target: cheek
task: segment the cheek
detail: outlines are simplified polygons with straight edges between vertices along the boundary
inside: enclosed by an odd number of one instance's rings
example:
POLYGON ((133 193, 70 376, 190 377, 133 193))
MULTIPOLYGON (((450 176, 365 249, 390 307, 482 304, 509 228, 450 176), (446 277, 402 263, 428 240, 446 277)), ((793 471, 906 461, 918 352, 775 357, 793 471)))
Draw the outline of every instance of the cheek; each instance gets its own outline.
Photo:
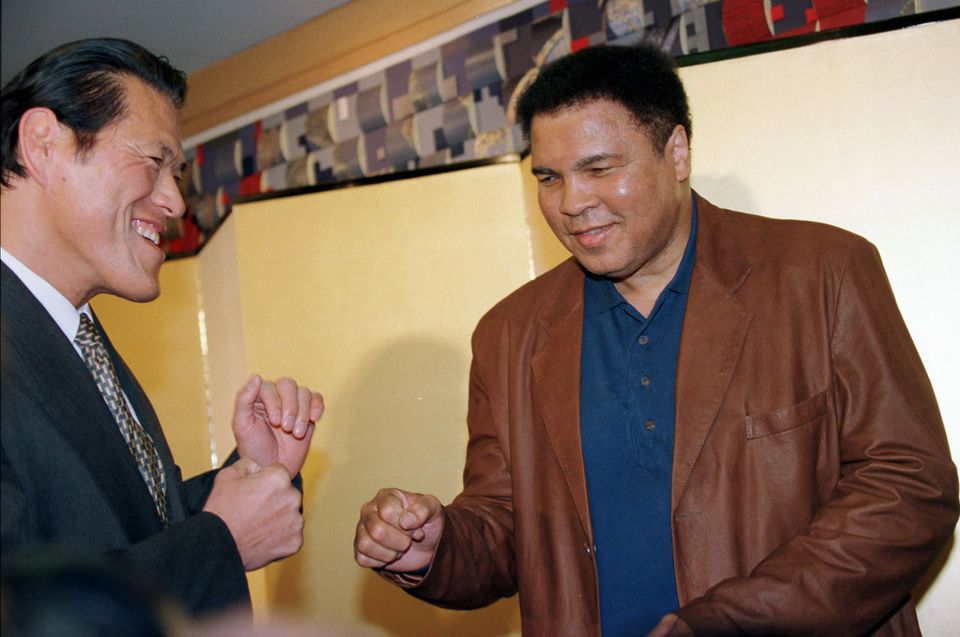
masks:
POLYGON ((619 200, 629 199, 631 197, 636 195, 637 186, 634 180, 626 176, 624 176, 614 181, 608 190, 609 195, 619 200))
POLYGON ((571 249, 569 244, 572 240, 565 227, 565 220, 563 214, 555 213, 543 212, 544 219, 554 236, 564 245, 571 249))
POLYGON ((556 235, 560 236, 563 234, 562 229, 562 222, 559 216, 550 214, 544 213, 544 218, 547 224, 556 235))
POLYGON ((653 200, 657 198, 657 185, 650 175, 633 171, 629 171, 619 176, 608 185, 607 191, 609 196, 614 197, 623 205, 631 208, 647 206, 653 200))
POLYGON ((556 208, 555 201, 555 197, 551 191, 542 187, 538 187, 537 195, 538 197, 538 204, 540 209, 545 216, 547 216, 556 208))
POLYGON ((538 191, 538 203, 540 211, 547 222, 551 227, 556 227, 560 222, 562 216, 559 210, 558 200, 554 192, 542 189, 538 191))

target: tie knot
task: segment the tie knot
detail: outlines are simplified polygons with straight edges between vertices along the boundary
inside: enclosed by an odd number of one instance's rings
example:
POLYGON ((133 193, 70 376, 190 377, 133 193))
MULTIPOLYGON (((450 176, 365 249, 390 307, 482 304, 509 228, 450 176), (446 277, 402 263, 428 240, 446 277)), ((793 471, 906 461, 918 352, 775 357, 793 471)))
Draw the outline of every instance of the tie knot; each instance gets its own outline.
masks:
POLYGON ((95 347, 102 346, 99 333, 94 324, 87 314, 80 312, 80 324, 74 341, 82 348, 95 347))

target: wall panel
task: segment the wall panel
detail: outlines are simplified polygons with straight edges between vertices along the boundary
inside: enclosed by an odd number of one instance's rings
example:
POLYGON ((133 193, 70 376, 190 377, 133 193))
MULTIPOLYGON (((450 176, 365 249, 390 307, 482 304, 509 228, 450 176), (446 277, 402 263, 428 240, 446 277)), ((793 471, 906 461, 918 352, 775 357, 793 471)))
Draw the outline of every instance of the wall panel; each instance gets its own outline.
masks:
POLYGON ((286 373, 323 390, 329 408, 317 433, 305 473, 306 542, 300 555, 268 569, 271 608, 306 614, 325 624, 375 635, 499 634, 516 628, 513 601, 473 614, 442 612, 409 597, 353 564, 352 541, 360 506, 384 486, 434 493, 447 502, 459 491, 466 439, 465 413, 470 334, 477 320, 494 302, 530 277, 530 249, 526 234, 521 172, 515 163, 239 206, 234 212, 245 348, 248 364, 269 376, 286 373))

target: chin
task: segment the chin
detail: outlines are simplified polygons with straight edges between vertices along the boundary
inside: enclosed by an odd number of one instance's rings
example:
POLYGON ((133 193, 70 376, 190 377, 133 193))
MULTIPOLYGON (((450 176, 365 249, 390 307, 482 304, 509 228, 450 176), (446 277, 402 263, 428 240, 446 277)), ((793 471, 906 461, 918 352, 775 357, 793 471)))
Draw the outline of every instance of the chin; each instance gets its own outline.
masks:
POLYGON ((624 273, 629 271, 628 267, 622 264, 615 264, 595 259, 577 257, 582 267, 583 267, 594 275, 612 279, 622 278, 626 276, 624 273))
POLYGON ((158 286, 151 291, 125 297, 129 300, 140 303, 144 303, 152 301, 158 298, 160 290, 158 286))
POLYGON ((129 286, 115 290, 114 295, 130 301, 141 303, 149 302, 155 300, 159 295, 160 290, 158 281, 155 280, 150 282, 135 286, 129 286))

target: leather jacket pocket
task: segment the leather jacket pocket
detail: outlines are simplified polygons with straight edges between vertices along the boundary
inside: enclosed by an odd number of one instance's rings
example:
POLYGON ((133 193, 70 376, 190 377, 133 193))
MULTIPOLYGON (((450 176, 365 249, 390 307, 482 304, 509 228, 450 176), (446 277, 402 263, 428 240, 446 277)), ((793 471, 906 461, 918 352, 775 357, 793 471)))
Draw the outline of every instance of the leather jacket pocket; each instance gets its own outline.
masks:
POLYGON ((772 411, 754 415, 747 415, 744 420, 746 437, 750 440, 785 432, 794 429, 823 416, 827 405, 827 391, 824 390, 805 400, 792 406, 772 411))

